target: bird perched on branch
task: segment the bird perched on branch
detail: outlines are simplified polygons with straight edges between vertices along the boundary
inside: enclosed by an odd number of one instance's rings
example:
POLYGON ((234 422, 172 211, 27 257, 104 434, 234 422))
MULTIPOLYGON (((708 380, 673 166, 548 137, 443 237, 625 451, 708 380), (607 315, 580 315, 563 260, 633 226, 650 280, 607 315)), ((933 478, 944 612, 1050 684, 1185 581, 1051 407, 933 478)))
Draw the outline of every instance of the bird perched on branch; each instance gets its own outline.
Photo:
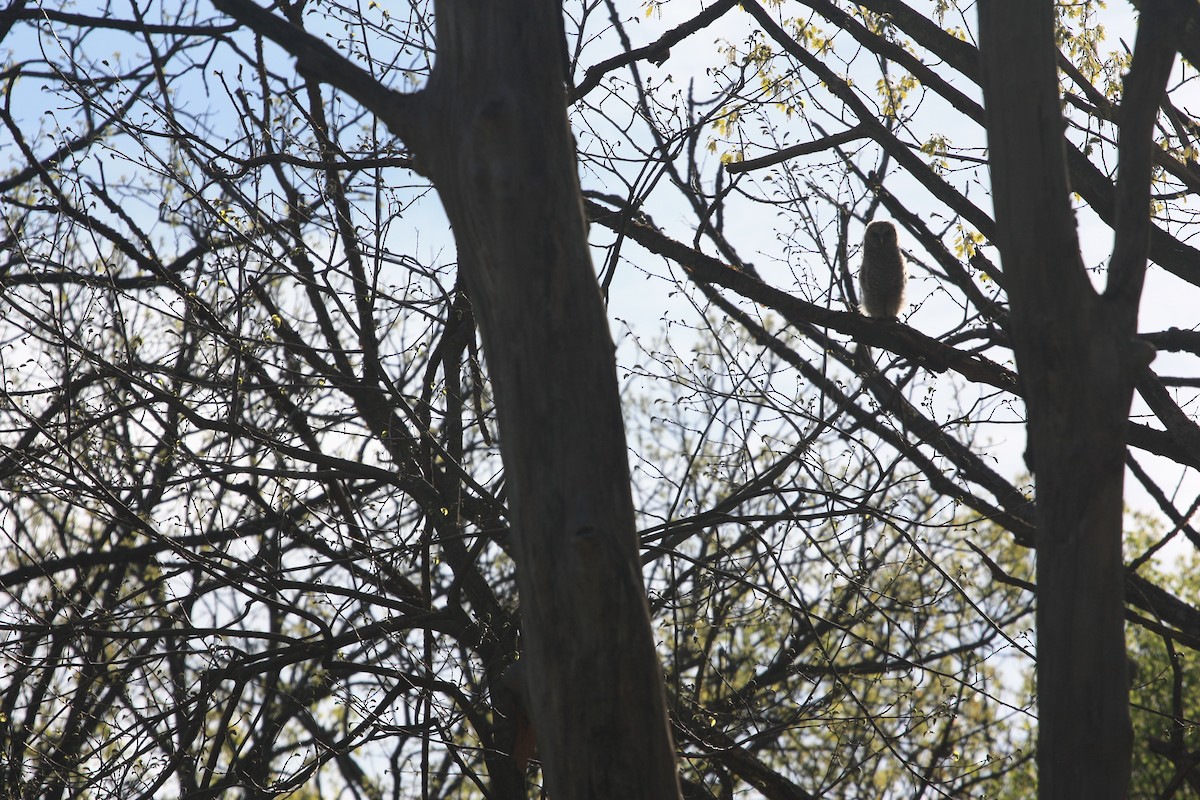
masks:
POLYGON ((879 319, 895 319, 904 308, 907 278, 905 260, 899 248, 896 228, 891 222, 877 221, 869 224, 865 233, 862 260, 859 279, 862 299, 861 309, 868 316, 879 319))

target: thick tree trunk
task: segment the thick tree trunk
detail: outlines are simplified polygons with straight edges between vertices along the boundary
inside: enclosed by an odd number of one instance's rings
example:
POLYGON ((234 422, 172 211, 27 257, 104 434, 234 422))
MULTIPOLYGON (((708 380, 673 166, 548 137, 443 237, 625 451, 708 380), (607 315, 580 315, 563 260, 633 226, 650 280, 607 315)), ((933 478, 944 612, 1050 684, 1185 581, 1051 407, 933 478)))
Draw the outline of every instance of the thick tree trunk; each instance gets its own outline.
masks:
POLYGON ((440 2, 436 9, 438 53, 432 80, 422 94, 422 125, 411 141, 421 169, 431 177, 450 218, 458 246, 459 266, 475 307, 494 388, 516 549, 530 709, 550 798, 677 798, 673 746, 639 565, 626 447, 611 335, 590 257, 573 141, 566 115, 560 4, 549 0, 482 3, 440 2))
POLYGON ((1064 127, 1057 82, 1053 0, 986 0, 980 4, 980 40, 997 236, 1011 301, 1011 335, 1027 406, 1028 459, 1036 477, 1037 504, 1038 780, 1042 799, 1125 798, 1129 779, 1131 744, 1124 638, 1124 570, 1122 556, 1123 483, 1126 430, 1134 382, 1154 353, 1134 340, 1148 242, 1150 157, 1153 124, 1174 51, 1155 38, 1164 32, 1142 23, 1123 105, 1116 241, 1106 291, 1098 295, 1088 279, 1080 255, 1063 148, 1064 127))

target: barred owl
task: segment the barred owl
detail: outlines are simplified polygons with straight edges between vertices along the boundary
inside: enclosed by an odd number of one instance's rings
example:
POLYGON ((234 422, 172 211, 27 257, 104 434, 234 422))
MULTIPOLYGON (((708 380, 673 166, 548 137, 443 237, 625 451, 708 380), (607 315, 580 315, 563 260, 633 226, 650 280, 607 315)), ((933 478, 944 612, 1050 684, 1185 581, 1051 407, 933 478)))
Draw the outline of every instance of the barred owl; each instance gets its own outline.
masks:
POLYGON ((899 248, 896 228, 891 222, 877 221, 869 224, 865 233, 861 268, 859 278, 862 300, 862 310, 868 316, 881 319, 895 319, 905 306, 905 291, 907 279, 905 260, 899 248))

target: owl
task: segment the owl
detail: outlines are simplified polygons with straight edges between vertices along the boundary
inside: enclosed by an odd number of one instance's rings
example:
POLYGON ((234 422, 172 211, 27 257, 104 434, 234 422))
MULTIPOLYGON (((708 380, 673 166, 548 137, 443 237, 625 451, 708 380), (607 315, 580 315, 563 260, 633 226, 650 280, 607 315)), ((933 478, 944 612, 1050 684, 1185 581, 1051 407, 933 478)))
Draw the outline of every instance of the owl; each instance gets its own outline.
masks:
POLYGON ((861 268, 859 277, 863 312, 868 316, 880 319, 895 319, 905 306, 905 291, 907 280, 905 260, 899 248, 896 228, 891 222, 877 221, 869 224, 865 233, 861 268))

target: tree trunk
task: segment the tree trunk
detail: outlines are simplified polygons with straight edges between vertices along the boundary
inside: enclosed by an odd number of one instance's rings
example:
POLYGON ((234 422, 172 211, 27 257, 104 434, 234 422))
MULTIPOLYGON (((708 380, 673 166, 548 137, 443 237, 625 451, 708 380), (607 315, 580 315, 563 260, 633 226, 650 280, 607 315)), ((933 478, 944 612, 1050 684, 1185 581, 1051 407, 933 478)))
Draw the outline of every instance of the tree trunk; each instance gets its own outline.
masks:
POLYGON ((1118 202, 1115 245, 1104 294, 1095 292, 1083 266, 1070 202, 1056 66, 1053 0, 986 0, 980 4, 980 44, 997 236, 1011 302, 1011 335, 1027 407, 1027 460, 1036 477, 1037 504, 1038 780, 1042 799, 1125 798, 1129 780, 1131 744, 1124 636, 1124 569, 1122 557, 1123 484, 1126 430, 1134 383, 1154 353, 1134 339, 1149 237, 1149 198, 1152 128, 1173 58, 1174 48, 1163 40, 1170 28, 1142 17, 1131 73, 1126 77, 1119 151, 1118 202))
POLYGON ((474 304, 495 393, 518 570, 530 707, 549 797, 556 799, 678 797, 673 748, 639 565, 627 453, 611 335, 590 256, 573 140, 566 115, 561 6, 550 0, 511 0, 484 4, 439 3, 436 10, 438 53, 432 79, 422 94, 423 124, 412 144, 421 168, 431 177, 450 218, 458 246, 459 266, 474 304))

